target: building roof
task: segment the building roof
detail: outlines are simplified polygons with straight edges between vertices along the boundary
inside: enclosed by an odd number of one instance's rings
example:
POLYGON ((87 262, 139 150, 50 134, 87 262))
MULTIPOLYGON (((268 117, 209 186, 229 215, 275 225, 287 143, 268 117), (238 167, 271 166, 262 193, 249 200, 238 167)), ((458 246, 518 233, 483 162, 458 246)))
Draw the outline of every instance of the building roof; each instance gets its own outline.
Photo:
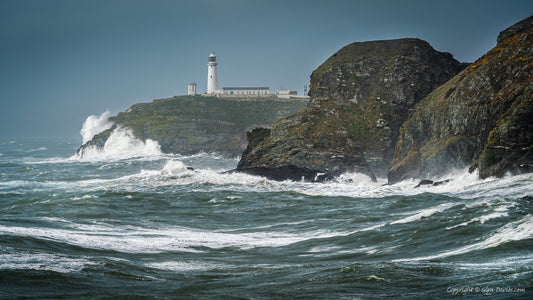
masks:
POLYGON ((270 87, 223 87, 223 90, 270 90, 270 87))

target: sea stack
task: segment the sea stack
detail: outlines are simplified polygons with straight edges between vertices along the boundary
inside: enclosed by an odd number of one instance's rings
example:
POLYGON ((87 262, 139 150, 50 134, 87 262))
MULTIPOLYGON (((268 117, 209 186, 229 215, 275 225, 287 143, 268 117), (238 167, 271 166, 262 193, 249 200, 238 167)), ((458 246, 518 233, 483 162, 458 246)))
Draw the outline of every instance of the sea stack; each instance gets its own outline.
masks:
POLYGON ((249 143, 237 168, 240 171, 280 180, 286 179, 315 181, 329 178, 343 172, 358 172, 366 174, 372 178, 385 177, 392 158, 400 127, 416 104, 437 87, 461 71, 466 65, 455 60, 451 54, 437 51, 426 42, 419 39, 400 39, 354 43, 346 46, 332 56, 311 74, 310 101, 304 110, 281 120, 274 125, 271 130, 257 130, 248 134, 249 143))

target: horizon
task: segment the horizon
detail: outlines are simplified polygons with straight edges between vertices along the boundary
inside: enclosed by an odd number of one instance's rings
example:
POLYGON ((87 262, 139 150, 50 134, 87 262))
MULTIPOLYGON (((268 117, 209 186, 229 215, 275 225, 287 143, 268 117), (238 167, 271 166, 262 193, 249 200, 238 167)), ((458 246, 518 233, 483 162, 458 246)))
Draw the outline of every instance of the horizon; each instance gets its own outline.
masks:
POLYGON ((321 1, 282 1, 254 2, 241 0, 225 1, 206 0, 193 2, 160 0, 151 2, 122 0, 81 2, 64 0, 52 1, 2 1, 0 35, 5 43, 1 49, 2 69, 0 73, 2 85, 0 139, 64 137, 81 140, 80 129, 88 115, 99 115, 108 110, 114 115, 137 103, 187 94, 187 85, 195 81, 199 95, 206 92, 208 55, 213 51, 217 54, 217 74, 219 87, 230 86, 269 86, 271 94, 278 90, 296 90, 301 96, 313 70, 341 48, 354 42, 407 38, 418 38, 428 42, 436 50, 450 53, 460 62, 473 62, 495 46, 499 32, 531 15, 533 4, 529 1, 448 1, 444 4, 417 0, 406 3, 384 0, 371 2, 338 0, 326 3, 321 1))

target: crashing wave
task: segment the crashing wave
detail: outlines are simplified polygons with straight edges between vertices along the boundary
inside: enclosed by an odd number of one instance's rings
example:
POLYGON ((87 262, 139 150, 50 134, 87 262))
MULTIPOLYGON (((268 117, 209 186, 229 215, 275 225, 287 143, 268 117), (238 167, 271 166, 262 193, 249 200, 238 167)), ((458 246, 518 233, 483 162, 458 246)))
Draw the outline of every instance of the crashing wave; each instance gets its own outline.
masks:
POLYGON ((122 159, 143 156, 159 156, 164 154, 161 151, 161 147, 158 142, 148 139, 145 141, 141 141, 134 136, 131 129, 118 126, 113 130, 103 146, 102 148, 97 145, 87 145, 82 147, 73 158, 80 160, 94 160, 117 159, 122 159))
POLYGON ((112 127, 114 123, 109 120, 110 115, 110 111, 108 109, 98 117, 94 115, 90 115, 86 120, 83 125, 80 131, 81 136, 82 134, 83 141, 83 145, 89 141, 96 135, 112 127))

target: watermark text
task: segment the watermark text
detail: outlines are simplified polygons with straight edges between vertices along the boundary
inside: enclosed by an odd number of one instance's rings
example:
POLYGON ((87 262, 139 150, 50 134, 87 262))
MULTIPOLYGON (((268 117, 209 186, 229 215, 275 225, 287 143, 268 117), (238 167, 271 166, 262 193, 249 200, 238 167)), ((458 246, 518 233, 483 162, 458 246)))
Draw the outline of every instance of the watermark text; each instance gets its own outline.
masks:
POLYGON ((465 286, 461 287, 448 287, 446 292, 454 296, 463 296, 475 294, 479 294, 489 296, 497 294, 525 293, 527 289, 520 287, 514 287, 492 286, 465 286))

